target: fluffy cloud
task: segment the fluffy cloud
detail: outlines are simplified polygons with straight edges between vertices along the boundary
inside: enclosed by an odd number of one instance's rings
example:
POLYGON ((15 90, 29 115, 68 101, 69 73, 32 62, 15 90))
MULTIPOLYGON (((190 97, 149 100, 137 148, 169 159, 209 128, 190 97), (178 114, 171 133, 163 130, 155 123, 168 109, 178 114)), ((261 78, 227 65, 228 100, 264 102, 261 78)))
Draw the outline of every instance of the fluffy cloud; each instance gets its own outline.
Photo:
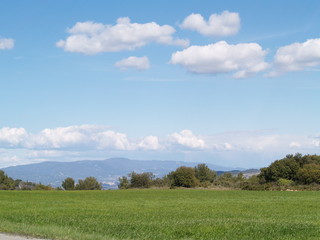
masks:
POLYGON ((138 143, 138 147, 143 149, 146 150, 157 150, 162 149, 162 146, 160 145, 158 137, 154 136, 148 136, 146 137, 145 137, 142 141, 138 143))
POLYGON ((28 134, 24 128, 13 128, 5 127, 0 129, 0 148, 1 146, 6 147, 14 147, 22 145, 28 136, 28 134))
POLYGON ((204 149, 206 146, 205 141, 199 137, 195 136, 191 130, 183 130, 179 133, 174 133, 170 135, 170 139, 173 144, 177 144, 191 149, 204 149))
POLYGON ((24 148, 27 149, 55 149, 59 150, 74 149, 82 150, 97 149, 129 150, 132 149, 131 145, 125 134, 109 130, 107 130, 103 127, 91 125, 83 125, 79 126, 73 126, 50 129, 45 129, 37 134, 28 134, 24 128, 4 128, 0 129, 0 147, 24 148))
POLYGON ((108 130, 109 131, 104 131, 96 134, 96 135, 93 136, 93 138, 98 144, 98 149, 107 149, 126 150, 132 150, 133 148, 129 142, 129 140, 127 138, 126 134, 116 132, 108 130))
POLYGON ((80 126, 75 126, 63 127, 52 129, 46 129, 42 130, 39 134, 33 136, 31 140, 28 144, 36 148, 44 148, 55 149, 64 148, 83 147, 88 145, 93 142, 91 141, 91 136, 97 129, 96 127, 88 125, 82 125, 80 126))
POLYGON ((276 53, 274 57, 274 66, 275 70, 268 75, 272 76, 276 76, 283 73, 293 71, 297 71, 305 69, 305 68, 319 66, 320 64, 320 39, 310 39, 302 43, 295 43, 285 46, 279 48, 276 53))
POLYGON ((228 11, 224 11, 220 14, 212 14, 206 22, 202 15, 198 14, 192 14, 185 18, 183 22, 180 27, 184 29, 188 29, 196 31, 203 35, 210 36, 227 36, 236 34, 240 28, 240 18, 238 13, 230 12, 228 11))
POLYGON ((171 61, 172 64, 178 64, 184 67, 191 72, 203 74, 214 74, 235 72, 234 77, 237 78, 243 78, 265 70, 268 68, 269 64, 264 61, 264 58, 267 53, 258 43, 242 43, 234 45, 229 44, 224 41, 221 41, 214 44, 203 46, 192 46, 182 51, 178 51, 172 54, 171 61))
POLYGON ((12 49, 14 46, 14 41, 13 39, 5 38, 0 38, 0 50, 5 50, 12 49))
POLYGON ((126 70, 130 68, 136 69, 139 70, 145 70, 150 68, 150 65, 149 60, 146 56, 142 57, 139 57, 131 56, 129 57, 121 60, 115 63, 115 66, 121 69, 122 70, 126 70))
POLYGON ((136 23, 131 23, 129 18, 118 18, 116 25, 105 25, 101 23, 89 22, 78 22, 70 29, 67 30, 70 35, 66 40, 61 40, 56 43, 57 46, 62 48, 66 51, 71 52, 76 52, 86 54, 95 54, 103 52, 116 52, 126 50, 133 50, 153 42, 169 45, 187 46, 190 43, 186 40, 180 39, 174 39, 172 35, 175 33, 175 29, 168 25, 163 25, 161 26, 154 22, 142 24, 136 23))

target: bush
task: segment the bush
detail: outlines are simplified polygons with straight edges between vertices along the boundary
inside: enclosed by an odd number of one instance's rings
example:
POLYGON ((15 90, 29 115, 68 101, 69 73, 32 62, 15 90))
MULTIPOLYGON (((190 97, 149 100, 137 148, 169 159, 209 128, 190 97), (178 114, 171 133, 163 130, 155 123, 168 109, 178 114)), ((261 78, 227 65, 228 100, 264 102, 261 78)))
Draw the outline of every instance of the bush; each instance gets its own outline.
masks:
POLYGON ((280 178, 277 182, 277 183, 280 188, 280 190, 285 190, 291 187, 292 185, 293 187, 294 181, 286 179, 280 178))
POLYGON ((259 178, 257 177, 259 176, 253 176, 243 181, 240 186, 242 190, 256 190, 254 191, 269 190, 271 186, 272 185, 266 184, 261 183, 259 178))
POLYGON ((153 177, 154 177, 152 173, 148 172, 142 173, 140 174, 133 172, 130 175, 129 173, 130 181, 130 187, 133 188, 148 188, 151 186, 153 177))
POLYGON ((96 178, 94 177, 88 177, 84 179, 86 180, 79 180, 77 185, 76 186, 76 190, 101 190, 102 188, 102 184, 98 182, 96 178))
POLYGON ((170 173, 172 180, 172 185, 176 187, 184 187, 188 188, 195 187, 198 185, 199 185, 199 180, 196 178, 195 173, 195 169, 190 167, 180 166, 182 167, 177 168, 175 171, 170 173))
POLYGON ((44 185, 40 183, 38 184, 36 184, 33 190, 52 190, 55 188, 52 188, 52 187, 48 185, 44 185))

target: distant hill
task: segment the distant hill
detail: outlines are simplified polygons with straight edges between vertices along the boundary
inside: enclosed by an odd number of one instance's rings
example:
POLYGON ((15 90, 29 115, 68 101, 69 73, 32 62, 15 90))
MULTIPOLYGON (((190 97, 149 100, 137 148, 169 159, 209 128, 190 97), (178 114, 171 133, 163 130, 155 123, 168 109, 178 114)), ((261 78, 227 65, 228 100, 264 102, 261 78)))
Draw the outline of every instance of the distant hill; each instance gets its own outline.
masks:
MULTIPOLYGON (((7 175, 15 179, 20 179, 24 181, 29 181, 37 183, 48 184, 55 186, 60 186, 62 181, 67 177, 71 177, 76 180, 83 179, 89 176, 93 176, 103 183, 105 188, 115 188, 119 177, 124 176, 133 171, 138 173, 145 172, 150 172, 154 173, 156 177, 161 177, 181 166, 185 166, 194 167, 199 163, 193 162, 169 161, 150 160, 152 161, 131 160, 124 158, 112 158, 105 160, 88 160, 69 162, 45 162, 33 164, 15 166, 4 168, 3 169, 7 175)), ((206 163, 208 167, 217 171, 230 171, 235 169, 210 164, 206 163)))

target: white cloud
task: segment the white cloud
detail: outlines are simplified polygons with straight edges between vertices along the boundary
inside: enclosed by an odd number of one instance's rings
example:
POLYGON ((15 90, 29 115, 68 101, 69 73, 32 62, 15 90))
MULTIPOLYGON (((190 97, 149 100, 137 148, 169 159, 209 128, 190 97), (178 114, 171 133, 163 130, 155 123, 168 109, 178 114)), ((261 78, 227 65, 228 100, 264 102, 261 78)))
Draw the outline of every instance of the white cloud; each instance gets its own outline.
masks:
POLYGON ((126 134, 114 132, 115 131, 104 131, 100 133, 95 134, 93 137, 93 138, 98 144, 98 149, 108 149, 125 150, 129 150, 133 149, 128 139, 127 138, 126 134))
POLYGON ((138 147, 143 149, 146 150, 157 150, 162 149, 162 146, 160 145, 158 137, 154 136, 148 136, 146 137, 145 137, 142 141, 138 143, 138 147))
POLYGON ((64 127, 52 129, 45 129, 38 134, 33 136, 31 143, 35 148, 60 149, 101 149, 105 149, 126 150, 130 149, 130 144, 125 134, 107 130, 103 127, 92 125, 81 125, 79 126, 74 126, 64 127))
POLYGON ((203 35, 210 36, 227 36, 236 34, 240 28, 240 18, 238 13, 231 12, 227 11, 224 11, 220 14, 213 14, 210 16, 208 21, 205 21, 202 15, 198 14, 192 14, 185 18, 183 22, 180 27, 184 29, 188 29, 196 31, 203 35))
POLYGON ((68 29, 69 37, 65 40, 61 40, 56 43, 57 46, 62 48, 66 51, 71 52, 76 52, 90 55, 105 52, 116 52, 126 50, 133 50, 153 42, 169 45, 188 46, 189 42, 188 40, 180 39, 176 39, 172 36, 175 32, 174 28, 168 25, 163 25, 161 26, 154 22, 144 23, 146 24, 131 23, 129 18, 118 18, 116 25, 105 25, 101 23, 89 22, 78 22, 70 29, 68 29))
POLYGON ((312 67, 319 66, 320 64, 320 39, 310 39, 302 43, 295 43, 285 46, 279 48, 276 53, 274 57, 274 66, 275 70, 268 75, 270 76, 276 76, 286 72, 297 71, 312 67))
POLYGON ((24 128, 13 128, 5 127, 0 129, 0 148, 1 146, 6 147, 14 147, 22 145, 27 137, 29 136, 24 128))
POLYGON ((293 148, 297 148, 301 147, 301 144, 298 142, 294 142, 296 141, 292 142, 288 145, 293 148))
POLYGON ((139 70, 146 70, 150 68, 150 65, 148 57, 144 56, 145 57, 139 57, 131 56, 129 57, 121 60, 115 63, 115 66, 121 69, 122 70, 126 70, 130 68, 136 69, 139 70))
POLYGON ((125 150, 133 149, 125 134, 109 130, 103 127, 92 125, 81 125, 77 126, 62 127, 51 129, 48 128, 41 131, 37 134, 29 134, 24 128, 4 128, 0 129, 0 147, 7 148, 7 147, 16 148, 20 148, 42 150, 49 150, 53 149, 56 150, 79 149, 77 150, 102 149, 125 150))
POLYGON ((191 72, 203 74, 214 74, 235 72, 234 77, 237 78, 243 78, 265 70, 268 68, 269 64, 264 61, 264 58, 267 53, 258 43, 242 43, 234 45, 228 43, 224 41, 221 41, 214 44, 203 46, 190 46, 189 48, 173 53, 171 59, 171 64, 178 64, 184 67, 191 72))
POLYGON ((29 143, 28 143, 30 147, 39 148, 56 149, 63 148, 84 147, 89 145, 92 143, 91 138, 91 134, 98 130, 96 126, 88 125, 83 125, 79 126, 62 127, 51 129, 46 129, 42 130, 39 134, 34 135, 29 143))
POLYGON ((183 130, 179 133, 174 133, 169 136, 170 139, 173 144, 177 144, 182 146, 185 147, 193 149, 204 149, 206 146, 205 141, 199 137, 195 136, 191 130, 183 130))
POLYGON ((8 50, 13 48, 14 46, 14 39, 6 38, 0 38, 0 50, 8 50))

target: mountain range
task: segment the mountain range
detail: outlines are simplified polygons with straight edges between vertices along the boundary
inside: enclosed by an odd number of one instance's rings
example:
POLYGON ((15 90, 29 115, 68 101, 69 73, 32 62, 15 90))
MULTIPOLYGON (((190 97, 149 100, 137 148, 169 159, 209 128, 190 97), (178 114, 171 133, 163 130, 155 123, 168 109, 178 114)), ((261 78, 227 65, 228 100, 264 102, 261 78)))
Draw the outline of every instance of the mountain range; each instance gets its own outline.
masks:
MULTIPOLYGON (((152 172, 157 177, 161 177, 181 166, 193 167, 200 163, 194 162, 171 161, 149 160, 151 161, 133 160, 124 158, 112 158, 104 160, 88 160, 69 162, 46 162, 31 164, 14 166, 1 169, 9 176, 15 179, 20 179, 24 181, 29 181, 49 185, 49 184, 55 187, 60 186, 63 180, 68 177, 71 177, 76 180, 83 179, 90 176, 96 177, 98 181, 103 183, 104 188, 116 188, 118 178, 126 175, 133 171, 138 173, 145 172, 152 172)), ((218 172, 235 170, 234 168, 224 167, 207 163, 206 163, 208 167, 218 172)))

